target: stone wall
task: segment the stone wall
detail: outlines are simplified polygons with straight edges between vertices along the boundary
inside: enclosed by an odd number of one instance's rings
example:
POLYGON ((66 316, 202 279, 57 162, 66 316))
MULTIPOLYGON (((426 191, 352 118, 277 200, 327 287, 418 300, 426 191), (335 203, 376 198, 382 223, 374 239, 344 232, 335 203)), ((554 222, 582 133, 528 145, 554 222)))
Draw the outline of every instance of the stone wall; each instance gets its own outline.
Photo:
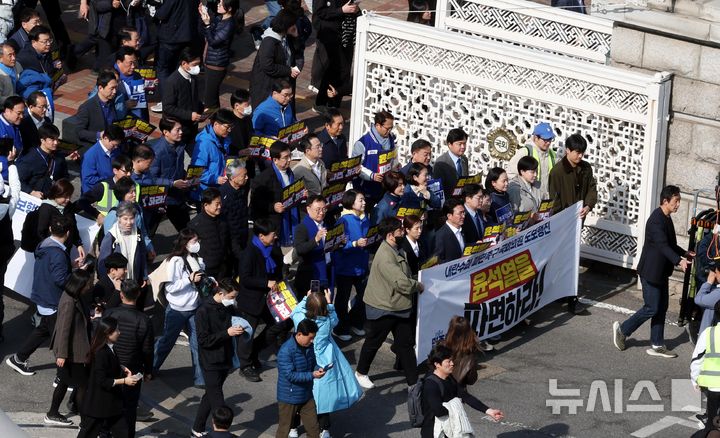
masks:
MULTIPOLYGON (((640 16, 654 27, 643 28, 636 19, 631 29, 616 21, 613 32, 610 59, 612 65, 649 71, 667 71, 674 74, 673 83, 665 176, 665 183, 678 185, 683 192, 683 204, 680 211, 674 217, 676 230, 679 236, 686 236, 692 211, 692 198, 697 189, 714 189, 720 169, 720 45, 712 40, 720 38, 720 25, 691 17, 683 17, 676 14, 651 11, 644 11, 640 16), (680 33, 687 38, 673 36, 672 31, 680 33), (653 14, 655 19, 648 18, 648 14, 653 14), (661 27, 666 24, 672 28, 661 27), (690 39, 704 37, 695 41, 690 39)), ((705 196, 698 211, 711 206, 714 202, 705 196)), ((685 245, 686 239, 680 238, 681 244, 685 245)))

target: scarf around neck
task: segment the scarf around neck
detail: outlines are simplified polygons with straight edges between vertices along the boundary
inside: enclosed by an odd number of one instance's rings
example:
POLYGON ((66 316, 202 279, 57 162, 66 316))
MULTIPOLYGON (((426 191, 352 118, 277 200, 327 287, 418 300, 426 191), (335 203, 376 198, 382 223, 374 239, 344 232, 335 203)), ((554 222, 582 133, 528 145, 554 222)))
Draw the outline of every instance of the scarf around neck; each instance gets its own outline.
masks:
POLYGON ((277 265, 271 256, 272 246, 266 246, 262 243, 257 235, 253 236, 252 243, 258 248, 265 259, 265 263, 266 273, 270 274, 274 273, 277 265))

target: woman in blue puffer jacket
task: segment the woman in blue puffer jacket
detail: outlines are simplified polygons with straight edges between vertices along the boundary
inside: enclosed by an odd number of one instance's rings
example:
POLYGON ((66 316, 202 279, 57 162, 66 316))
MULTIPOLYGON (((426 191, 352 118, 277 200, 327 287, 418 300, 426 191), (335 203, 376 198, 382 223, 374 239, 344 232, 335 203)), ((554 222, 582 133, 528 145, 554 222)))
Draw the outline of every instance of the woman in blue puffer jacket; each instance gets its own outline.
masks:
POLYGON ((231 47, 236 30, 237 24, 235 17, 239 9, 239 0, 219 0, 217 4, 217 14, 210 15, 206 7, 201 4, 199 6, 200 17, 204 25, 201 29, 206 41, 205 65, 206 71, 205 106, 210 109, 220 108, 219 93, 220 86, 227 73, 227 68, 230 63, 231 47))

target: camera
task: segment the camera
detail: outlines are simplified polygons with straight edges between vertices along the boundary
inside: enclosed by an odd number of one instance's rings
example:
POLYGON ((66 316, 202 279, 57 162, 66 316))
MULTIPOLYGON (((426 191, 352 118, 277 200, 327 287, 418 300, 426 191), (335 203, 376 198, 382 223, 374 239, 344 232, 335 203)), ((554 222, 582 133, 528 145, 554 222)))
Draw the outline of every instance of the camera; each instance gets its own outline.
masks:
POLYGON ((215 292, 216 282, 212 278, 207 276, 204 272, 199 272, 201 278, 197 282, 193 283, 196 290, 197 290, 201 297, 206 298, 212 296, 215 292))

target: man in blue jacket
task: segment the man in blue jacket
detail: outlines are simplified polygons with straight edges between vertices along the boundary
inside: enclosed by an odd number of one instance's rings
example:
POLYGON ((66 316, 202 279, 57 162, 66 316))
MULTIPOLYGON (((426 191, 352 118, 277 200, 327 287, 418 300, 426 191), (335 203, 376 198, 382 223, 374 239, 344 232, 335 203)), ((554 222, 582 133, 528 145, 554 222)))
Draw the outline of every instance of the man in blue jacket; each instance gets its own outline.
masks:
POLYGON ((290 103, 293 97, 292 87, 288 81, 281 79, 273 82, 271 95, 257 107, 253 113, 252 121, 255 134, 270 137, 277 137, 280 130, 295 123, 297 121, 293 113, 290 103))
POLYGON ((209 124, 197 135, 191 165, 207 167, 200 178, 200 186, 190 194, 193 199, 199 202, 202 191, 210 187, 218 187, 227 181, 225 174, 226 157, 229 151, 230 141, 228 137, 234 122, 234 116, 231 110, 225 109, 219 109, 212 117, 212 123, 209 124))
POLYGON ((316 407, 312 392, 314 379, 322 378, 326 372, 322 369, 315 370, 316 366, 315 354, 312 344, 318 329, 317 325, 313 320, 305 319, 298 324, 295 335, 284 343, 277 354, 278 375, 277 392, 279 416, 279 422, 275 438, 284 438, 288 436, 293 419, 299 413, 308 438, 319 438, 319 426, 317 418, 316 407))
POLYGON ((81 169, 81 192, 83 193, 90 190, 97 184, 103 180, 113 176, 112 165, 112 159, 121 153, 119 147, 125 138, 123 129, 115 125, 110 125, 106 130, 102 132, 98 141, 84 153, 81 169))
POLYGON ((0 138, 12 138, 14 146, 18 157, 22 154, 23 144, 19 126, 24 117, 25 111, 25 103, 20 96, 8 96, 3 103, 3 112, 0 116, 0 138))
MULTIPOLYGON (((37 305, 37 312, 40 316, 39 322, 16 354, 12 355, 6 360, 6 364, 22 375, 27 376, 35 375, 35 372, 29 369, 27 361, 40 345, 51 337, 54 331, 59 301, 72 270, 72 265, 69 254, 69 249, 65 245, 70 233, 72 223, 69 217, 63 216, 57 216, 51 221, 50 228, 51 235, 40 243, 35 252, 34 278, 31 295, 31 300, 37 305)), ((82 261, 76 260, 76 264, 82 261)))
POLYGON ((178 120, 166 117, 160 120, 158 127, 162 134, 161 138, 150 144, 155 154, 155 158, 152 162, 149 173, 156 178, 164 178, 174 181, 168 193, 166 200, 166 215, 177 231, 184 229, 190 220, 189 213, 185 203, 188 189, 190 188, 190 182, 186 180, 186 174, 184 165, 185 151, 185 146, 182 141, 183 129, 182 125, 178 120))

